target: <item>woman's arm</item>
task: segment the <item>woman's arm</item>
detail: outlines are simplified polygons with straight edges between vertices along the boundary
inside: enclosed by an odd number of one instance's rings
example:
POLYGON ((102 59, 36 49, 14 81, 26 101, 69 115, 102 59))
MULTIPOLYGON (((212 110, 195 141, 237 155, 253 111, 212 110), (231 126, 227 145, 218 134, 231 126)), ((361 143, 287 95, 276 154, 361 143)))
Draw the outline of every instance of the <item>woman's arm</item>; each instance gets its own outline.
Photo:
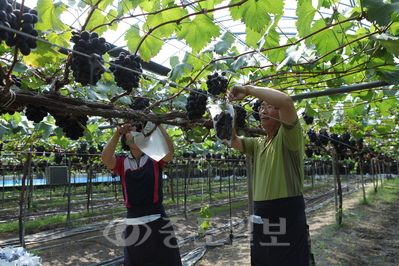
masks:
POLYGON ((118 131, 115 131, 114 135, 111 138, 103 149, 101 157, 103 162, 107 167, 109 169, 114 169, 116 165, 116 158, 114 153, 117 145, 119 141, 120 135, 118 131))
POLYGON ((158 125, 158 127, 161 131, 163 135, 167 145, 169 149, 169 153, 165 155, 162 159, 163 161, 168 162, 171 160, 174 153, 174 146, 170 136, 168 134, 164 128, 160 125, 158 125))
POLYGON ((116 130, 111 138, 103 149, 101 157, 104 164, 110 169, 114 169, 116 165, 116 160, 115 151, 121 135, 130 132, 131 126, 128 124, 126 124, 121 126, 117 126, 116 130))

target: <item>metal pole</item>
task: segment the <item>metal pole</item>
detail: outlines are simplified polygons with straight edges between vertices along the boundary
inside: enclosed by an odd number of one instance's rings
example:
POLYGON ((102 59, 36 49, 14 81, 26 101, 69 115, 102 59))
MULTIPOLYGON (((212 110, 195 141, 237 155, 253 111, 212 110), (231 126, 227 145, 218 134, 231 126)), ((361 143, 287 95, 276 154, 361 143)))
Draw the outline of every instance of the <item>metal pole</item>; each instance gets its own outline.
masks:
POLYGON ((67 195, 68 199, 67 210, 67 228, 70 229, 70 221, 71 203, 71 165, 72 161, 70 160, 68 160, 68 172, 69 170, 68 177, 68 191, 67 195))
POLYGON ((295 101, 310 98, 315 98, 321 96, 346 93, 354 91, 378 87, 390 85, 389 83, 382 81, 375 81, 373 82, 372 82, 347 86, 336 88, 324 90, 313 92, 299 94, 291 96, 291 98, 295 101))

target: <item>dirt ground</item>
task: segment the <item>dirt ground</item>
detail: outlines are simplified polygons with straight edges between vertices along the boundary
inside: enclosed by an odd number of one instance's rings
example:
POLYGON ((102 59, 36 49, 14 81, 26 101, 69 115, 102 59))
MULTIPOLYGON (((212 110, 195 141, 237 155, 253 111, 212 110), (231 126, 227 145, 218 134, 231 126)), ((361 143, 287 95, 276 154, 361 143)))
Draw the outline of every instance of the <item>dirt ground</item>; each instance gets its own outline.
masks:
MULTIPOLYGON (((399 266, 399 199, 392 202, 382 201, 373 202, 369 205, 359 204, 362 197, 362 190, 359 191, 344 198, 344 210, 343 227, 338 227, 334 216, 335 210, 335 204, 333 203, 317 211, 309 213, 307 217, 310 230, 312 245, 312 251, 317 266, 329 266, 333 265, 352 266, 399 266)), ((250 265, 249 252, 249 238, 245 238, 232 244, 208 250, 202 260, 195 264, 197 266, 215 266, 230 265, 245 266, 250 265)), ((392 193, 399 195, 398 189, 393 189, 392 193)), ((368 191, 372 187, 368 185, 368 191)))
MULTIPOLYGON (((359 204, 363 194, 360 190, 344 198, 344 222, 342 227, 336 226, 334 213, 335 207, 334 203, 308 214, 308 221, 312 242, 312 251, 315 257, 316 265, 345 265, 397 266, 399 259, 399 199, 394 202, 380 201, 374 201, 368 205, 359 204)), ((36 252, 42 259, 44 266, 72 265, 81 266, 96 264, 123 255, 123 248, 116 245, 112 239, 104 237, 102 230, 92 232, 45 243, 53 247, 36 252)), ((247 229, 244 222, 234 228, 233 234, 242 238, 234 239, 232 243, 208 249, 202 259, 195 264, 195 266, 223 266, 238 265, 243 266, 250 265, 249 258, 249 239, 246 232, 240 232, 247 229)), ((178 239, 182 239, 198 233, 197 216, 190 214, 187 219, 180 217, 171 217, 173 221, 178 239)), ((231 215, 233 221, 238 222, 248 217, 247 205, 238 208, 234 208, 230 215, 230 210, 215 213, 210 229, 226 224, 231 215)), ((183 244, 180 249, 182 255, 200 246, 206 241, 210 241, 224 237, 229 237, 229 230, 211 239, 200 239, 194 242, 183 244)), ((28 251, 40 248, 40 244, 27 246, 28 251)), ((398 189, 391 192, 399 194, 398 189)), ((371 189, 370 184, 367 189, 371 189)))

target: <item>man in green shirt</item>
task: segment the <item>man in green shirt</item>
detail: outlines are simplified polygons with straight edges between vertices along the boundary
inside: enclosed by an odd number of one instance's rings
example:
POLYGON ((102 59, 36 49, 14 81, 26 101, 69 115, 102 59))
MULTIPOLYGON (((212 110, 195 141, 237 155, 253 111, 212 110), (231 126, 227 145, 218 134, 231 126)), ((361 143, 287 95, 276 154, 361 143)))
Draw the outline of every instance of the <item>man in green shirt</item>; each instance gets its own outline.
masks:
POLYGON ((283 92, 269 88, 247 85, 245 86, 233 86, 228 95, 229 101, 237 101, 242 100, 249 95, 256 97, 263 101, 259 109, 259 113, 261 124, 267 134, 266 138, 262 137, 256 138, 242 138, 236 135, 232 135, 231 147, 254 158, 253 181, 254 215, 251 215, 251 265, 255 266, 262 265, 282 266, 309 265, 309 255, 308 236, 303 191, 304 171, 303 167, 304 139, 295 107, 290 96, 283 92))

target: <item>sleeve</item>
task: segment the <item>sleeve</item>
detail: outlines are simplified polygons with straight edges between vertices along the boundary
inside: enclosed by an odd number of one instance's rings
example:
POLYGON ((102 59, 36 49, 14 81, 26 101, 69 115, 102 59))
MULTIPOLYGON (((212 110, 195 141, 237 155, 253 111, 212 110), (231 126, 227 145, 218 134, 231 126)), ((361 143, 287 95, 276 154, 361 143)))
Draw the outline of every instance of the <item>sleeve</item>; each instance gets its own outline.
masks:
POLYGON ((304 137, 302 132, 302 128, 300 125, 299 120, 298 120, 291 126, 283 124, 282 124, 281 128, 283 135, 283 139, 284 143, 290 150, 295 151, 301 149, 304 144, 304 137))
POLYGON ((116 164, 114 169, 111 170, 113 171, 117 174, 121 176, 124 174, 124 161, 127 157, 116 156, 116 164))
POLYGON ((256 153, 255 149, 256 149, 258 145, 257 146, 258 139, 256 138, 241 138, 241 140, 243 148, 243 152, 249 156, 252 157, 254 157, 255 152, 256 153))

